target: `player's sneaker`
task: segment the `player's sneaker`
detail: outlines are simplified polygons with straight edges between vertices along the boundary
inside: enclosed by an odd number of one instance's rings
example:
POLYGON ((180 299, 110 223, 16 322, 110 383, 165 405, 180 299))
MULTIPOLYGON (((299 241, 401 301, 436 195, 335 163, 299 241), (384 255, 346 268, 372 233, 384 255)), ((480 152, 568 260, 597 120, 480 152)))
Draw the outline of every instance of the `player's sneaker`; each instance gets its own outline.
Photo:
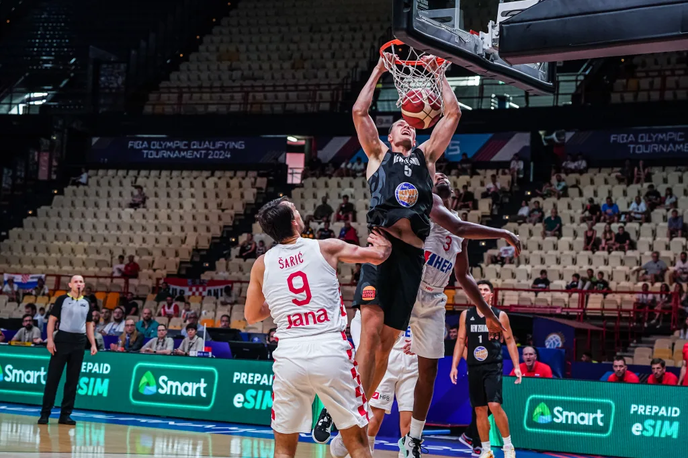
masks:
POLYGON ((471 458, 479 458, 482 452, 482 448, 483 447, 477 446, 472 449, 471 458))
POLYGON ((464 433, 463 432, 459 439, 460 442, 470 449, 474 448, 473 447, 473 441, 464 433))
POLYGON ((505 447, 502 449, 504 456, 504 458, 516 458, 515 449, 512 445, 512 447, 505 447))
POLYGON ((342 439, 341 434, 335 436, 330 443, 330 452, 333 458, 345 458, 349 456, 348 451, 345 446, 342 439))
POLYGON ((399 441, 400 450, 404 452, 406 458, 421 458, 423 452, 427 453, 427 451, 422 449, 422 445, 423 441, 418 439, 413 438, 408 434, 399 441))
POLYGON ((333 421, 327 410, 323 408, 320 413, 318 420, 312 432, 312 437, 315 442, 323 444, 330 440, 333 421))
POLYGON ((485 450, 487 451, 482 451, 479 456, 479 458, 494 458, 494 455, 492 451, 490 450, 485 450))

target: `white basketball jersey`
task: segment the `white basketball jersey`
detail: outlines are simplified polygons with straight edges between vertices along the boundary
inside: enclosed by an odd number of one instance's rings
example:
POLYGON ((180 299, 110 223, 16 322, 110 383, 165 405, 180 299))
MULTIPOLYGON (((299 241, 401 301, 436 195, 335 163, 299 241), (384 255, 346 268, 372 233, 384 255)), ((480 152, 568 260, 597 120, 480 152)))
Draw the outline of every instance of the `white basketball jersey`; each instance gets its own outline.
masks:
POLYGON ((451 273, 452 274, 456 257, 461 251, 463 239, 454 235, 439 225, 431 221, 431 228, 429 236, 425 239, 424 252, 426 261, 422 277, 422 281, 430 286, 444 288, 448 284, 451 273))
POLYGON ((335 269, 327 262, 321 252, 318 241, 309 239, 300 238, 293 244, 278 244, 267 252, 264 257, 265 267, 262 290, 277 328, 276 335, 277 339, 288 339, 344 331, 346 327, 347 317, 341 296, 339 284, 335 269))

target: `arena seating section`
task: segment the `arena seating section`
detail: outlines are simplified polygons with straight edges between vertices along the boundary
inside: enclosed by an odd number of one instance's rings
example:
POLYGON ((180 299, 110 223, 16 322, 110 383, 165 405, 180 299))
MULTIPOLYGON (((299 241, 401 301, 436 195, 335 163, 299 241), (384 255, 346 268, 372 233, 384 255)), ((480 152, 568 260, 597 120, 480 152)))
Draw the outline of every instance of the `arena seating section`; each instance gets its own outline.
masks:
POLYGON ((350 83, 367 71, 370 61, 375 55, 380 30, 386 30, 390 21, 391 10, 381 1, 351 0, 344 2, 329 0, 314 2, 307 0, 256 0, 249 2, 242 2, 205 37, 198 51, 190 55, 178 71, 172 73, 170 81, 162 83, 159 91, 152 93, 144 112, 159 114, 195 114, 237 112, 287 112, 330 111, 350 83))
POLYGON ((615 80, 611 97, 612 103, 643 102, 665 100, 665 101, 684 100, 688 97, 688 59, 686 53, 661 53, 636 56, 633 57, 626 74, 615 80))

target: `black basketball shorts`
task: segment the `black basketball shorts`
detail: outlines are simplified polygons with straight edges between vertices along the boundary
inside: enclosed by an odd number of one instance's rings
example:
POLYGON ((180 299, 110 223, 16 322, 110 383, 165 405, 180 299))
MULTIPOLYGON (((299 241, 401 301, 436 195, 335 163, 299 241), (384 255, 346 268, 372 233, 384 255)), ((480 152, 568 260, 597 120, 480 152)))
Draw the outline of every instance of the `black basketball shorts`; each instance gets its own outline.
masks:
POLYGON ((486 406, 490 403, 495 403, 502 404, 503 401, 502 392, 503 366, 501 362, 492 364, 473 365, 468 367, 468 377, 469 395, 472 407, 481 407, 486 406))
POLYGON ((406 330, 409 324, 412 310, 415 303, 422 276, 423 268, 425 262, 423 249, 414 247, 390 235, 389 239, 392 246, 390 257, 383 263, 378 266, 367 264, 362 265, 360 277, 354 297, 353 306, 377 305, 381 307, 384 313, 384 324, 397 330, 406 330))

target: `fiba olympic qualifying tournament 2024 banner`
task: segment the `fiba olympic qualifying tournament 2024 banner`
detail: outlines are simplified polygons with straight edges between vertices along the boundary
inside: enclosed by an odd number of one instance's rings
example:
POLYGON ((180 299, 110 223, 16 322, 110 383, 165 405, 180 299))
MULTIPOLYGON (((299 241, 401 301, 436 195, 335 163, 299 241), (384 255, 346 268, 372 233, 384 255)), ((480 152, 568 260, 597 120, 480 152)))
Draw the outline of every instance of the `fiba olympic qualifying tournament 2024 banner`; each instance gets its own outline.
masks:
POLYGON ((688 157, 688 126, 677 126, 673 127, 644 127, 629 129, 570 132, 566 132, 566 152, 570 154, 588 154, 596 159, 610 160, 615 159, 650 159, 688 157))
POLYGON ((137 137, 94 137, 87 155, 87 162, 105 164, 130 163, 191 164, 201 165, 212 164, 251 164, 276 161, 286 151, 286 140, 285 136, 265 137, 203 138, 199 139, 184 138, 139 136, 137 137))

